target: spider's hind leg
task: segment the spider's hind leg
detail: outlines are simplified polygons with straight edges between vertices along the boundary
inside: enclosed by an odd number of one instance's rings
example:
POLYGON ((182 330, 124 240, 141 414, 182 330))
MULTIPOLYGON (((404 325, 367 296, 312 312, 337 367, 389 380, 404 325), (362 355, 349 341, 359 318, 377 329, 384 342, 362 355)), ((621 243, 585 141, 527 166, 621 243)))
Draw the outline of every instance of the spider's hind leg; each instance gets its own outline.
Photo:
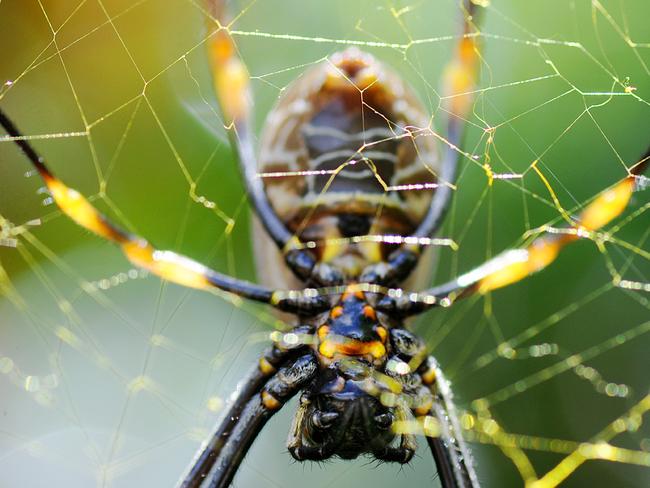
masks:
POLYGON ((207 477, 210 481, 209 486, 213 488, 225 488, 229 486, 252 443, 265 424, 287 401, 310 381, 318 371, 318 363, 313 354, 309 353, 297 359, 281 369, 269 379, 260 394, 254 395, 247 403, 232 430, 228 439, 217 457, 211 470, 207 477))
POLYGON ((435 358, 429 356, 419 368, 419 373, 424 384, 428 385, 434 395, 434 401, 426 416, 420 418, 424 420, 425 434, 427 430, 426 422, 428 416, 433 417, 437 422, 438 432, 436 436, 427 435, 427 440, 437 468, 443 488, 476 488, 480 487, 473 465, 473 460, 469 449, 462 437, 462 431, 449 383, 444 376, 435 358))
MULTIPOLYGON (((203 443, 187 471, 179 483, 179 488, 196 488, 200 486, 222 451, 235 427, 241 420, 242 412, 251 399, 260 393, 263 387, 284 363, 302 352, 305 346, 304 341, 299 341, 293 345, 278 343, 266 350, 260 358, 258 364, 249 373, 243 381, 236 397, 233 402, 214 428, 212 433, 208 440, 203 443)), ((290 331, 299 337, 312 334, 311 326, 299 326, 290 331)))

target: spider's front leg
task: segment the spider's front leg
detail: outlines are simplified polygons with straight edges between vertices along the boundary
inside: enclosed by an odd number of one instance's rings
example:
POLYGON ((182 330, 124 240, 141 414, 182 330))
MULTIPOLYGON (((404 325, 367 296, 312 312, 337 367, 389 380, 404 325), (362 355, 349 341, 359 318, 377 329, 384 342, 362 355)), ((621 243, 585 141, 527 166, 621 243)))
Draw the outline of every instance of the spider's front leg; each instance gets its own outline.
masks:
POLYGON ((227 442, 237 423, 241 421, 242 411, 249 402, 255 395, 259 395, 266 382, 285 364, 305 352, 307 342, 305 338, 310 337, 313 332, 313 327, 306 325, 296 327, 286 334, 282 334, 277 342, 263 353, 257 365, 253 368, 242 382, 237 394, 232 403, 216 425, 211 435, 201 446, 188 470, 179 483, 179 488, 198 488, 206 477, 227 442))
POLYGON ((619 216, 627 207, 635 191, 645 189, 647 178, 643 174, 650 164, 650 147, 641 158, 628 169, 628 175, 592 199, 568 225, 557 229, 551 228, 544 230, 525 247, 506 250, 486 262, 448 282, 417 293, 399 291, 397 295, 385 295, 377 305, 378 310, 393 316, 404 317, 417 314, 436 306, 448 306, 457 300, 477 293, 484 294, 515 283, 545 268, 554 261, 565 246, 585 237, 597 239, 597 232, 619 216))

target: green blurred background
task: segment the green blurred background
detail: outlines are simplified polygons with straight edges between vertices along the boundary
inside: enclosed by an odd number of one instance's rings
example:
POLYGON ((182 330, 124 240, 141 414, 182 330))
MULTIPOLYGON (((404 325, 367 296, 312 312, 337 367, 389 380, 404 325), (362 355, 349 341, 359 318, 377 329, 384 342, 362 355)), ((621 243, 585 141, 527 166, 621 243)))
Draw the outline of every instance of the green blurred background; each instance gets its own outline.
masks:
MULTIPOLYGON (((42 185, 11 142, 0 142, 0 210, 5 235, 13 224, 42 220, 18 236, 19 247, 0 247, 0 398, 0 486, 172 486, 219 413, 218 409, 264 345, 274 320, 264 310, 140 277, 122 279, 131 268, 118 250, 64 219, 52 205, 43 206, 42 185), (110 285, 95 292, 87 284, 110 285)), ((199 1, 6 1, 0 2, 1 80, 0 104, 27 135, 51 135, 33 142, 63 181, 95 199, 102 210, 162 248, 174 249, 241 278, 256 279, 249 228, 250 210, 216 108, 203 46, 207 30, 199 1), (198 203, 200 195, 216 204, 216 211, 198 203)), ((641 332, 649 317, 647 292, 632 292, 613 287, 609 264, 630 280, 649 283, 648 214, 633 212, 648 205, 647 192, 638 192, 616 237, 632 247, 608 243, 603 254, 587 239, 568 248, 551 268, 515 286, 443 311, 432 311, 414 324, 450 376, 459 406, 469 408, 475 399, 511 392, 508 399, 495 401, 491 413, 506 431, 551 439, 588 441, 648 393, 649 339, 641 332), (516 347, 517 356, 481 363, 479 359, 503 342, 540 325, 549 327, 516 347), (595 353, 578 372, 539 373, 587 350, 595 353), (626 384, 629 395, 614 399, 597 390, 607 383, 626 384), (548 344, 554 354, 531 358, 530 346, 548 344)), ((484 14, 482 93, 471 120, 465 148, 498 173, 520 173, 537 158, 563 207, 570 211, 626 175, 625 169, 647 148, 650 107, 648 5, 647 1, 493 1, 484 14), (491 146, 481 132, 497 125, 491 146), (614 77, 636 89, 628 95, 614 77), (624 36, 646 45, 631 46, 624 36)), ((405 76, 433 114, 438 111, 438 81, 458 30, 458 2, 261 1, 231 5, 234 13, 244 12, 233 27, 242 33, 234 37, 253 77, 257 130, 284 87, 308 66, 347 46, 345 40, 378 42, 380 46, 364 48, 405 76), (386 46, 416 42, 407 50, 386 46)), ((521 180, 497 181, 491 186, 481 165, 465 161, 450 217, 440 234, 458 241, 459 251, 441 250, 435 280, 443 281, 507 247, 520 244, 525 232, 541 225, 562 223, 546 188, 532 171, 521 180)), ((294 464, 283 445, 294 408, 290 405, 270 423, 254 446, 235 482, 236 486, 396 486, 436 486, 431 458, 423 447, 411 467, 378 466, 365 460, 308 465, 294 464)), ((591 460, 567 478, 566 486, 648 486, 649 468, 591 460)), ((521 475, 498 447, 472 444, 484 486, 523 486, 521 475)), ((638 451, 650 451, 650 430, 644 426, 617 436, 612 444, 638 451)), ((563 458, 547 448, 527 452, 539 476, 563 458)))

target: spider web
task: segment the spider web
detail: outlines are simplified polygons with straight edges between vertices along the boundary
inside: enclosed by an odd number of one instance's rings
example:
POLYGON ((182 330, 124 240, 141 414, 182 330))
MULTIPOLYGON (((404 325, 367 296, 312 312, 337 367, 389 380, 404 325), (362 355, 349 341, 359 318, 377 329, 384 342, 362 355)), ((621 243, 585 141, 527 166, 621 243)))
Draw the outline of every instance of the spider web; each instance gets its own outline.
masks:
MULTIPOLYGON (((130 267, 117 248, 83 230, 62 216, 11 141, 0 138, 0 452, 1 486, 172 486, 217 418, 227 398, 280 322, 263 308, 170 285, 130 267)), ((205 55, 205 14, 199 1, 87 0, 64 2, 6 0, 0 3, 0 36, 3 48, 1 104, 65 182, 88 196, 105 213, 163 248, 173 249, 235 276, 255 280, 257 270, 252 258, 249 208, 215 103, 205 55)), ((648 378, 650 259, 647 192, 637 192, 625 213, 604 231, 567 248, 550 268, 512 287, 426 314, 414 325, 451 380, 459 407, 473 415, 463 417, 483 486, 646 486, 650 477, 649 383, 648 378)), ((544 229, 555 229, 603 189, 622 179, 647 146, 650 95, 650 45, 646 25, 650 9, 643 0, 494 1, 484 11, 482 76, 463 149, 466 153, 451 210, 440 236, 456 243, 439 249, 434 281, 443 282, 507 248, 520 245, 544 229)), ((457 1, 440 2, 260 2, 233 5, 233 36, 252 75, 257 129, 283 89, 305 69, 349 45, 358 46, 395 68, 413 85, 432 115, 431 130, 441 136, 439 80, 458 33, 457 1)), ((410 467, 334 461, 319 465, 292 463, 284 445, 294 403, 273 419, 256 442, 235 481, 235 486, 394 486, 396 482, 435 486, 433 463, 423 447, 410 467)))

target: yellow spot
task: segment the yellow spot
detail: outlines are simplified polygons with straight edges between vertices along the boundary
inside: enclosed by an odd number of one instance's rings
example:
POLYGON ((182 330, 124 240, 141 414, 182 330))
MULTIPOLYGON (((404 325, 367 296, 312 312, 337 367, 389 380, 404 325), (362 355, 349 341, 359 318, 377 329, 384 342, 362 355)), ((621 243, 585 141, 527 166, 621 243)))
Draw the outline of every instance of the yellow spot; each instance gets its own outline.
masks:
POLYGON ((381 251, 382 247, 380 242, 360 242, 358 245, 359 248, 368 261, 372 263, 376 263, 382 261, 382 255, 381 251))
POLYGON ((245 67, 236 54, 234 45, 230 36, 224 31, 219 31, 211 38, 209 48, 212 66, 214 71, 214 85, 227 123, 243 120, 247 115, 250 108, 249 77, 245 67))
POLYGON ((364 305, 362 312, 365 317, 372 320, 376 320, 376 315, 375 311, 372 306, 368 305, 366 305, 365 307, 364 305))
POLYGON ((123 251, 129 260, 135 265, 144 268, 166 280, 188 287, 202 289, 210 286, 206 276, 208 272, 207 268, 199 263, 188 258, 169 251, 157 251, 149 244, 143 240, 125 242, 122 246, 123 251))
POLYGON ((333 341, 327 340, 320 344, 319 349, 319 353, 325 357, 332 358, 337 351, 337 345, 333 341))
POLYGON ((284 292, 274 291, 271 296, 270 303, 272 305, 278 305, 282 299, 283 300, 285 297, 284 292))
POLYGON ((273 374, 276 370, 276 369, 266 358, 262 357, 259 361, 259 368, 262 373, 266 375, 273 374))
POLYGON ((318 330, 318 335, 319 339, 323 339, 329 334, 330 328, 327 326, 320 326, 318 330))
POLYGON ((304 246, 298 237, 294 235, 291 238, 285 245, 283 249, 283 253, 285 254, 293 250, 302 249, 305 247, 304 246))
POLYGON ((430 368, 423 374, 422 375, 422 379, 425 384, 429 385, 433 384, 436 380, 436 372, 434 368, 430 368))
POLYGON ((385 345, 378 341, 373 341, 372 343, 371 341, 368 351, 374 358, 378 359, 384 357, 386 353, 386 350, 385 345))
POLYGON ((263 405, 270 410, 277 410, 281 405, 279 401, 272 395, 268 392, 266 391, 262 391, 261 396, 263 405))
POLYGON ((331 310, 330 317, 333 319, 335 319, 339 317, 343 314, 343 307, 341 306, 336 306, 331 310))
POLYGON ((634 177, 629 177, 601 194, 583 210, 580 216, 580 224, 585 228, 589 230, 596 230, 604 226, 621 213, 627 205, 630 199, 634 189, 634 177))
POLYGON ((321 258, 323 262, 330 262, 342 254, 345 249, 345 246, 340 240, 337 239, 333 240, 326 240, 324 244, 321 258))
POLYGON ((101 236, 110 240, 116 240, 116 234, 113 228, 106 224, 100 213, 77 191, 68 187, 59 180, 49 175, 44 177, 45 182, 57 204, 63 212, 79 225, 101 236))
POLYGON ((375 329, 380 338, 382 342, 382 343, 386 343, 387 337, 387 330, 383 327, 379 326, 375 329))
POLYGON ((488 292, 508 285, 518 281, 531 274, 545 267, 553 261, 557 256, 562 246, 562 241, 555 239, 541 239, 534 242, 527 250, 528 256, 525 261, 520 261, 507 264, 502 268, 495 271, 478 282, 478 291, 483 294, 488 292))

